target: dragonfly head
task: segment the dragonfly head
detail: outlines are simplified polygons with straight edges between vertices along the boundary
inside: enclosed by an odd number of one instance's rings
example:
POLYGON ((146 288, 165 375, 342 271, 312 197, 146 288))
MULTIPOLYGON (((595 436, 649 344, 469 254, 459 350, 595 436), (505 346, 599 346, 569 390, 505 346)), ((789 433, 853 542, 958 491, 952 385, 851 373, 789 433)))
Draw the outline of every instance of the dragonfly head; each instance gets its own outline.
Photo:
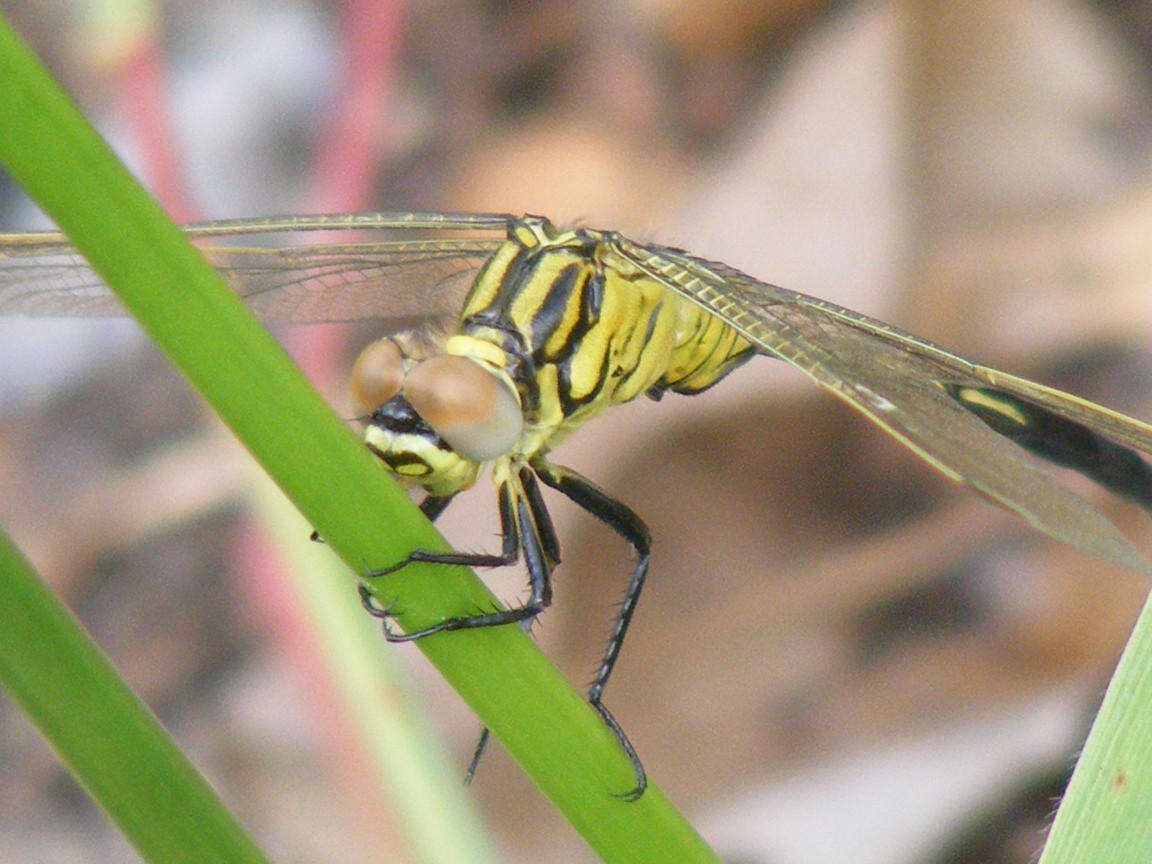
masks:
POLYGON ((482 463, 507 454, 520 438, 523 426, 522 409, 516 391, 506 376, 471 358, 444 353, 421 360, 414 359, 393 339, 381 339, 366 347, 352 370, 351 390, 358 407, 368 415, 364 441, 390 470, 425 487, 433 495, 448 495, 473 485, 482 463))

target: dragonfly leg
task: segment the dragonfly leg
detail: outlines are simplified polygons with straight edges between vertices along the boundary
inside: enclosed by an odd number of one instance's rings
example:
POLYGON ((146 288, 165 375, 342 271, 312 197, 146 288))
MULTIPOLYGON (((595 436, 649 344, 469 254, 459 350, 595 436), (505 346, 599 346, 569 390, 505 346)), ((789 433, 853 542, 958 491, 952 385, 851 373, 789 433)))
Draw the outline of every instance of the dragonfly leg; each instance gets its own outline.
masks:
MULTIPOLYGON (((551 599, 550 573, 559 561, 559 542, 552 522, 531 470, 521 469, 520 480, 528 506, 528 513, 534 531, 523 525, 520 533, 525 540, 524 546, 525 558, 533 586, 533 597, 539 597, 545 606, 551 599)), ((482 727, 465 775, 465 785, 471 783, 490 738, 488 727, 482 727)), ((529 633, 535 620, 534 615, 523 619, 519 622, 524 632, 529 633)))
MULTIPOLYGON (((376 579, 397 571, 414 562, 449 564, 477 567, 493 567, 504 566, 514 563, 519 557, 519 544, 514 517, 510 515, 511 501, 505 501, 505 497, 511 495, 502 484, 499 492, 501 521, 503 540, 502 551, 498 554, 443 552, 425 549, 415 549, 398 562, 385 568, 373 569, 364 574, 365 578, 376 579)), ((454 496, 435 496, 429 495, 422 500, 419 507, 431 521, 435 521, 444 511, 454 496)))
MULTIPOLYGON (((507 482, 500 484, 498 493, 503 543, 501 554, 485 554, 415 550, 396 565, 366 573, 364 579, 374 579, 388 575, 415 561, 477 567, 503 566, 514 563, 523 552, 530 579, 531 594, 528 600, 518 607, 449 618, 428 627, 405 633, 398 633, 387 626, 387 621, 394 616, 392 610, 372 602, 366 604, 369 610, 385 621, 385 634, 389 641, 399 642, 416 640, 439 632, 503 625, 532 619, 551 603, 551 571, 556 564, 550 553, 557 547, 550 520, 546 519, 538 530, 536 507, 541 498, 530 473, 528 477, 530 492, 526 490, 522 478, 515 483, 507 482), (540 530, 550 537, 541 539, 540 530)), ((438 501, 428 507, 438 515, 446 505, 438 501)), ((367 590, 362 587, 361 598, 367 590)))
MULTIPOLYGON (((367 589, 364 585, 358 585, 358 591, 361 603, 368 613, 380 619, 386 638, 390 641, 402 641, 403 633, 399 633, 391 629, 388 622, 391 616, 391 606, 381 606, 376 598, 367 589)), ((443 512, 455 497, 454 495, 440 496, 427 495, 419 504, 419 508, 430 521, 434 522, 443 512)), ((311 539, 316 542, 324 542, 314 530, 311 539)))
POLYGON ((435 522, 455 497, 455 494, 442 496, 428 495, 418 504, 419 508, 430 521, 435 522))
POLYGON ((469 785, 474 778, 480 761, 486 749, 490 736, 490 731, 486 726, 482 726, 477 742, 465 773, 464 784, 469 785))
POLYGON ((602 659, 587 693, 588 702, 599 712, 605 723, 615 735, 632 763, 636 778, 636 787, 624 796, 630 801, 639 798, 646 786, 646 774, 636 752, 623 730, 602 702, 603 693, 617 660, 646 578, 649 565, 651 540, 648 528, 638 515, 575 471, 538 459, 533 461, 532 467, 545 484, 561 492, 582 508, 606 524, 633 548, 638 557, 622 599, 602 659))
MULTIPOLYGON (((369 613, 381 619, 386 638, 393 642, 412 641, 437 632, 519 623, 527 632, 537 615, 552 602, 551 573, 560 558, 558 540, 532 471, 524 467, 519 473, 516 483, 506 482, 500 485, 498 492, 504 549, 500 555, 473 555, 461 553, 434 553, 418 549, 398 565, 366 574, 368 578, 386 575, 415 560, 474 566, 493 566, 514 563, 522 550, 530 582, 530 597, 522 606, 493 612, 450 618, 429 627, 406 633, 397 632, 388 625, 393 615, 391 607, 382 607, 364 585, 359 586, 361 601, 369 613)), ((466 784, 473 778, 490 736, 486 726, 481 731, 465 776, 466 784)), ((421 508, 430 519, 435 519, 446 507, 450 499, 430 496, 421 503, 421 508)))

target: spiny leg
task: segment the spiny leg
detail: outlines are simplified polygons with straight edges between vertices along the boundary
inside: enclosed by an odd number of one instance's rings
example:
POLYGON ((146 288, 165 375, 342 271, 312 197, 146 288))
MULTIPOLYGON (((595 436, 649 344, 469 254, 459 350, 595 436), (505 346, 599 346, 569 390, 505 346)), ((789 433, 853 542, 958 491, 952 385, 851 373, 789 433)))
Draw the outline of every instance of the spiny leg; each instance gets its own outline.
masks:
MULTIPOLYGON (((526 564, 530 574, 530 578, 534 583, 533 569, 543 567, 542 572, 550 576, 552 570, 559 562, 559 542, 552 522, 532 473, 529 469, 524 468, 519 471, 520 480, 527 502, 533 530, 521 523, 521 534, 526 564)), ((490 730, 486 727, 482 727, 465 775, 464 784, 471 784, 490 737, 490 730)), ((535 619, 535 615, 519 622, 522 629, 529 634, 535 619)), ((550 577, 545 580, 547 594, 545 600, 550 603, 551 599, 550 577)))
MULTIPOLYGON (((393 638, 404 634, 395 634, 388 626, 388 620, 390 616, 390 608, 381 607, 375 598, 362 584, 357 587, 362 606, 375 617, 381 619, 383 628, 386 638, 390 641, 397 641, 393 638)), ((444 496, 427 495, 419 504, 419 508, 430 521, 434 522, 444 511, 455 497, 455 494, 444 496)), ((315 542, 324 542, 314 529, 310 539, 315 542)))
MULTIPOLYGON (((524 563, 528 568, 530 581, 535 584, 536 578, 532 571, 537 569, 546 576, 544 583, 546 592, 544 599, 545 605, 552 603, 552 570, 560 561, 560 543, 544 500, 540 495, 540 487, 536 485, 536 478, 529 469, 521 468, 520 480, 528 506, 531 525, 521 522, 521 535, 524 553, 524 563)), ((488 729, 485 725, 480 734, 464 775, 465 786, 471 782, 488 742, 488 729)), ((520 621, 521 630, 531 635, 532 624, 536 622, 536 615, 520 621)))
POLYGON ((443 513, 456 496, 454 494, 442 496, 428 495, 419 503, 419 508, 431 522, 435 522, 438 517, 443 513))
MULTIPOLYGON (((435 632, 518 622, 527 633, 538 613, 550 604, 552 596, 551 573, 559 560, 559 542, 532 471, 524 467, 519 471, 517 489, 507 482, 500 484, 498 491, 503 539, 502 556, 468 555, 457 553, 435 553, 428 550, 416 550, 397 565, 368 575, 386 575, 415 560, 486 566, 514 563, 522 549, 529 574, 531 598, 520 608, 446 620, 431 627, 409 633, 397 633, 389 627, 390 610, 380 606, 364 585, 359 586, 361 602, 369 613, 381 619, 386 639, 394 642, 411 641, 435 632)), ((465 775, 465 783, 470 783, 489 740, 489 731, 485 726, 481 732, 465 775)), ((420 504, 421 510, 433 521, 445 510, 452 497, 427 496, 420 504)))
POLYGON ((490 731, 487 726, 482 726, 464 777, 464 784, 469 786, 474 778, 480 761, 486 749, 490 736, 490 731))
MULTIPOLYGON (((388 623, 391 613, 391 607, 382 607, 376 599, 362 583, 358 588, 361 604, 368 613, 381 620, 384 633, 388 641, 402 641, 403 634, 398 634, 391 630, 388 623)), ((417 506, 430 522, 435 522, 455 498, 456 493, 444 496, 426 495, 417 506)), ((318 536, 313 532, 313 540, 319 540, 318 536)))
MULTIPOLYGON (((365 578, 379 578, 395 572, 412 563, 419 562, 459 565, 474 567, 498 567, 515 563, 519 556, 520 545, 516 528, 517 521, 515 513, 514 493, 505 482, 498 487, 498 497, 502 537, 502 550, 500 554, 441 552, 425 549, 414 549, 398 562, 388 567, 372 570, 365 574, 365 578)), ((421 501, 420 508, 432 522, 444 512, 454 496, 430 496, 421 501)))
POLYGON ((370 579, 383 577, 417 561, 422 562, 481 567, 503 566, 516 562, 522 550, 529 571, 531 595, 527 602, 518 607, 449 618, 428 627, 405 633, 398 633, 387 626, 388 619, 393 617, 390 609, 380 607, 364 586, 360 586, 361 599, 368 611, 383 619, 386 638, 394 642, 413 641, 438 632, 502 625, 533 618, 551 603, 551 565, 541 547, 530 504, 519 484, 506 481, 499 485, 498 492, 503 548, 500 555, 451 552, 446 553, 419 549, 412 552, 395 565, 366 573, 363 578, 370 579))
MULTIPOLYGON (((435 522, 455 497, 455 494, 444 496, 426 495, 418 507, 430 521, 435 522)), ((465 786, 471 783, 490 736, 488 728, 482 726, 464 777, 465 786)), ((386 637, 391 635, 387 622, 387 611, 378 605, 372 595, 361 585, 359 589, 361 601, 368 612, 377 617, 381 618, 386 637)), ((314 532, 314 539, 318 539, 314 532)))
POLYGON ((520 469, 519 474, 521 485, 525 495, 540 544, 541 553, 550 570, 560 563, 560 552, 559 541, 549 513, 541 495, 532 469, 526 467, 520 469))
POLYGON ((564 494, 579 506, 606 524, 633 548, 637 556, 637 561, 628 581, 606 648, 587 694, 588 701, 599 712, 605 723, 615 735, 632 763, 636 778, 636 787, 625 796, 629 800, 639 799, 647 785, 646 774, 637 754, 620 725, 602 702, 602 695, 618 657, 647 575, 650 555, 651 539, 647 526, 630 508, 610 496, 590 481, 571 469, 551 464, 543 459, 535 459, 530 465, 544 483, 564 494))

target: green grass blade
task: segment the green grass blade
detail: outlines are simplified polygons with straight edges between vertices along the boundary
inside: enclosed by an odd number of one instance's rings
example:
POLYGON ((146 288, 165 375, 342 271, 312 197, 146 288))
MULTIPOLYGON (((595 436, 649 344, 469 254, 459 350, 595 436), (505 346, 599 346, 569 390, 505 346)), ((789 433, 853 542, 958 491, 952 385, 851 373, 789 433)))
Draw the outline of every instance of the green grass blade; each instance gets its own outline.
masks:
MULTIPOLYGON (((126 171, 6 24, 0 27, 0 162, 70 237, 131 311, 340 556, 355 570, 392 563, 416 547, 446 549, 445 543, 300 374, 286 356, 126 171)), ((617 743, 596 715, 516 626, 436 635, 418 645, 490 728, 503 745, 606 862, 715 862, 715 857, 654 784, 640 801, 630 804, 617 797, 632 786, 631 770, 617 743)), ((377 588, 384 603, 395 602, 401 626, 414 627, 492 604, 491 595, 465 568, 424 566, 406 567, 377 588)))
POLYGON ((1119 663, 1058 812, 1039 864, 1081 864, 1085 862, 1107 862, 1111 864, 1144 864, 1152 860, 1152 601, 1145 606, 1119 663))
POLYGON ((258 864, 267 860, 173 743, 159 722, 122 681, 105 656, 41 580, 4 533, 0 534, 0 682, 45 736, 74 775, 116 823, 144 859, 155 864, 187 864, 210 861, 226 864, 258 864))

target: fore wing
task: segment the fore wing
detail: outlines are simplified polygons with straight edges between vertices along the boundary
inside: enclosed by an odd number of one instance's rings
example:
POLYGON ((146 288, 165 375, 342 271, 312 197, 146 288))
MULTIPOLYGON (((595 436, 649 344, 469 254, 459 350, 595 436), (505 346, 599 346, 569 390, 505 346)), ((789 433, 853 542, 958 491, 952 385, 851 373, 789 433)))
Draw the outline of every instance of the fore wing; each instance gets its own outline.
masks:
POLYGON ((884 323, 821 300, 762 283, 725 265, 699 260, 677 250, 643 246, 621 239, 617 249, 632 263, 667 286, 725 320, 765 352, 785 360, 869 418, 935 468, 1025 517, 1035 528, 1102 559, 1150 573, 1152 566, 1092 504, 1064 488, 1022 447, 996 431, 953 395, 958 387, 995 391, 1039 407, 1074 430, 1086 429, 1131 448, 1152 453, 1152 426, 1057 390, 975 364, 884 323))
MULTIPOLYGON (((263 321, 288 324, 379 319, 394 328, 412 326, 429 318, 455 315, 476 271, 504 239, 509 217, 468 214, 383 213, 214 222, 188 226, 184 229, 231 286, 263 321)), ((62 234, 52 232, 0 235, 0 314, 92 316, 124 315, 116 298, 62 234)))

